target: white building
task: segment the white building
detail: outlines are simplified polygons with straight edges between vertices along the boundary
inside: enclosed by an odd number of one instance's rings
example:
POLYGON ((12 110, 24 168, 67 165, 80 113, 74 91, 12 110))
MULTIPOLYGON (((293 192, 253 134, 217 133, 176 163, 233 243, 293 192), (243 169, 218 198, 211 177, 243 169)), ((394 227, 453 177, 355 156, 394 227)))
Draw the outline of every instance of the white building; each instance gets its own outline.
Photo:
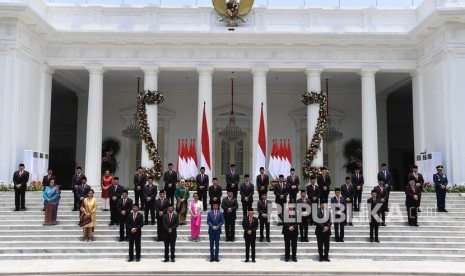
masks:
POLYGON ((136 79, 141 76, 144 89, 160 89, 167 100, 151 116, 164 166, 176 162, 178 139, 199 139, 203 102, 207 107, 214 175, 221 176, 231 159, 240 164, 242 174, 251 172, 255 161, 260 103, 263 101, 266 119, 268 155, 271 150, 271 139, 290 139, 293 156, 293 166, 300 170, 306 148, 307 132, 307 118, 316 119, 300 101, 300 95, 309 90, 318 91, 324 88, 324 79, 329 78, 329 111, 333 123, 343 134, 343 139, 327 146, 317 162, 329 164, 335 184, 343 183, 345 172, 342 153, 344 141, 354 138, 363 138, 365 177, 368 185, 374 185, 379 164, 387 163, 398 173, 398 183, 404 183, 405 173, 419 152, 440 152, 450 184, 465 184, 465 131, 463 127, 465 96, 465 0, 377 0, 352 1, 290 0, 257 0, 245 23, 231 31, 222 23, 208 0, 0 0, 0 181, 10 182, 12 173, 23 160, 23 150, 32 150, 50 153, 50 162, 63 182, 68 181, 75 165, 82 165, 91 185, 98 183, 100 177, 101 139, 111 136, 121 141, 118 175, 127 186, 140 159, 136 144, 120 134, 134 117, 136 104, 136 79), (236 78, 235 108, 238 123, 248 134, 235 155, 218 137, 219 130, 227 124, 230 107, 230 77, 233 71, 236 78))

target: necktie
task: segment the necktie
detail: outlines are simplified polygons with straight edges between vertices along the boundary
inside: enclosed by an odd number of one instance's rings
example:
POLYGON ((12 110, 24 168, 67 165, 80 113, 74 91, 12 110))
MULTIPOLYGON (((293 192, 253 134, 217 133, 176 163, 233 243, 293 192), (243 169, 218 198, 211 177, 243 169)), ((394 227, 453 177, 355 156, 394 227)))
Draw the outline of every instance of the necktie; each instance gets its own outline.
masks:
POLYGON ((418 179, 418 174, 415 173, 415 177, 417 181, 418 179))
POLYGON ((252 225, 253 219, 251 218, 253 217, 249 217, 249 223, 251 227, 252 225))
POLYGON ((141 174, 139 174, 139 183, 141 180, 141 174))
POLYGON ((115 185, 115 193, 117 190, 117 185, 115 185))
POLYGON ((19 174, 20 178, 22 175, 22 171, 20 171, 19 174))
POLYGON ((137 215, 135 212, 133 215, 133 221, 136 222, 137 215))
POLYGON ((281 185, 281 191, 284 190, 284 186, 282 182, 281 185))
POLYGON ((305 199, 304 197, 303 202, 306 203, 306 198, 305 199))
POLYGON ((123 199, 123 206, 127 205, 126 204, 126 199, 123 199))
POLYGON ((170 176, 172 173, 172 171, 169 171, 170 176))
POLYGON ((384 171, 384 176, 386 179, 386 171, 384 171))
POLYGON ((323 176, 323 182, 326 183, 326 176, 323 176))
POLYGON ((293 175, 292 177, 292 181, 294 184, 294 181, 295 177, 293 175))
POLYGON ((264 176, 262 174, 261 179, 263 183, 264 181, 264 176))
POLYGON ((214 214, 214 219, 216 222, 217 216, 217 212, 215 209, 214 214))
POLYGON ((356 174, 357 180, 359 178, 359 174, 356 174))
POLYGON ((263 201, 265 207, 266 209, 266 200, 263 201))
POLYGON ((415 189, 416 188, 412 187, 413 194, 415 195, 416 193, 415 189))
POLYGON ((172 213, 170 213, 169 216, 169 222, 173 221, 172 220, 172 213))
POLYGON ((340 199, 341 198, 337 197, 338 206, 340 206, 340 199))
POLYGON ((313 186, 313 190, 315 193, 315 185, 311 185, 313 186))
POLYGON ((149 191, 150 193, 152 189, 152 185, 149 185, 149 191))
POLYGON ((201 173, 201 179, 203 182, 204 177, 203 173, 202 175, 201 173))
POLYGON ((378 186, 380 187, 380 192, 383 193, 383 187, 382 186, 378 186))
POLYGON ((80 178, 80 174, 79 175, 78 173, 77 178, 80 178))

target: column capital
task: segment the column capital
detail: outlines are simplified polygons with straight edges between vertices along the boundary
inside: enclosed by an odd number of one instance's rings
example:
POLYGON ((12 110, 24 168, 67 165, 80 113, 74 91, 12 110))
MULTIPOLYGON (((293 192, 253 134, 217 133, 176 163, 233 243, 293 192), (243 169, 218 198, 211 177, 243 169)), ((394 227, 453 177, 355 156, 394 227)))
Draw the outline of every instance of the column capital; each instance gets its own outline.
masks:
POLYGON ((320 77, 322 72, 324 71, 324 68, 321 66, 308 66, 305 70, 305 74, 306 72, 307 76, 316 76, 320 77))
POLYGON ((363 77, 367 77, 374 76, 379 70, 379 68, 375 67, 369 67, 365 68, 361 68, 360 72, 358 73, 363 77))
POLYGON ((409 73, 412 78, 423 75, 423 73, 424 69, 422 68, 418 68, 416 69, 409 72, 409 73))
POLYGON ((256 66, 251 68, 251 71, 254 76, 257 75, 266 75, 269 71, 269 67, 265 66, 256 66))
POLYGON ((104 66, 86 66, 85 69, 91 74, 96 74, 103 75, 104 71, 105 71, 103 67, 104 66))
POLYGON ((42 70, 46 73, 50 75, 53 75, 55 71, 55 68, 50 66, 46 63, 44 63, 42 67, 42 70))
POLYGON ((144 75, 155 75, 159 73, 159 69, 158 65, 153 65, 151 66, 147 65, 145 66, 141 66, 140 68, 144 73, 144 75))
POLYGON ((198 65, 196 69, 198 73, 198 74, 203 75, 211 75, 213 73, 214 69, 215 68, 211 65, 198 65))

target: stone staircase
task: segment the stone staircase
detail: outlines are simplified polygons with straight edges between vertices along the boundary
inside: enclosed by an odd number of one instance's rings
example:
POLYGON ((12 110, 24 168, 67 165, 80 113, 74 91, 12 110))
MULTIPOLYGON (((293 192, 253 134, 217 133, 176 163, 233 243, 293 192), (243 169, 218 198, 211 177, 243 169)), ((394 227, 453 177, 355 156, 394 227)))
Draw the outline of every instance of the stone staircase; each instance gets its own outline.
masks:
MULTIPOLYGON (((369 229, 365 205, 360 213, 354 213, 353 226, 346 226, 344 243, 331 242, 330 258, 335 259, 355 259, 417 261, 439 260, 465 261, 465 200, 460 194, 448 194, 446 206, 450 213, 435 213, 436 198, 434 194, 424 194, 422 200, 422 209, 419 220, 420 227, 408 227, 404 202, 405 198, 404 192, 392 192, 390 202, 391 211, 387 215, 387 227, 380 227, 379 235, 381 243, 368 243, 369 229)), ((90 243, 81 242, 82 230, 77 225, 79 212, 72 212, 72 192, 63 191, 58 213, 58 224, 54 226, 43 226, 42 192, 27 192, 27 211, 13 212, 14 192, 4 192, 0 193, 0 254, 4 260, 11 259, 30 259, 117 258, 123 259, 127 257, 128 243, 118 242, 119 234, 119 226, 108 226, 110 213, 101 211, 102 204, 100 194, 95 195, 99 201, 95 241, 90 243)), ((178 238, 176 246, 176 258, 200 258, 209 259, 209 245, 205 212, 203 217, 200 242, 194 243, 190 241, 190 222, 178 228, 178 238)), ((284 245, 281 229, 275 221, 271 224, 271 243, 257 241, 257 259, 284 259, 284 245)), ((242 211, 239 203, 236 225, 236 242, 232 243, 220 242, 220 258, 243 259, 245 254, 242 228, 240 224, 242 220, 242 211)), ((156 226, 146 225, 143 229, 142 258, 163 259, 163 242, 155 242, 156 226)), ((298 242, 298 259, 317 259, 317 248, 314 227, 309 227, 309 243, 298 242)), ((269 191, 269 199, 274 201, 274 195, 269 191)), ((370 194, 364 192, 364 202, 370 194)))

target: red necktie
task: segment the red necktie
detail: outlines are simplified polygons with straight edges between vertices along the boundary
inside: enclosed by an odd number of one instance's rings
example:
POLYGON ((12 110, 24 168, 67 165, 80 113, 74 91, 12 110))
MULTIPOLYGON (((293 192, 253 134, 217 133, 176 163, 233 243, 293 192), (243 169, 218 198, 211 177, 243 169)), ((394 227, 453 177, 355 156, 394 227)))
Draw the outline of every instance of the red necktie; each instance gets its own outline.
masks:
POLYGON ((313 185, 313 190, 315 193, 315 185, 313 185))
POLYGON ((205 175, 201 174, 201 181, 203 181, 204 176, 205 175))
POLYGON ((338 206, 340 206, 340 199, 341 198, 337 197, 338 206))
POLYGON ((214 214, 214 219, 216 222, 217 216, 217 212, 215 209, 214 214))
POLYGON ((117 185, 115 185, 115 193, 117 190, 117 185))
POLYGON ((412 186, 412 190, 415 196, 416 193, 415 188, 413 187, 412 186))
POLYGON ((264 182, 264 176, 263 175, 261 176, 262 182, 264 182))
POLYGON ((141 180, 141 174, 139 174, 139 183, 141 180))
POLYGON ((292 177, 292 181, 294 184, 294 181, 295 177, 293 175, 292 177))
POLYGON ((126 204, 126 199, 123 199, 123 206, 127 205, 126 204))
POLYGON ((324 175, 323 177, 323 181, 325 184, 326 180, 326 177, 324 175))
POLYGON ((418 179, 418 174, 415 173, 415 177, 417 181, 418 179))
POLYGON ((138 214, 134 213, 133 218, 134 224, 136 221, 137 215, 138 214))
POLYGON ((152 185, 149 185, 149 191, 150 193, 152 189, 152 185))
POLYGON ((380 193, 383 193, 383 188, 384 187, 380 186, 380 193))
POLYGON ((22 171, 20 171, 19 174, 20 178, 22 175, 22 171))
POLYGON ((251 216, 249 219, 250 226, 252 226, 252 225, 253 220, 251 216))
POLYGON ((172 218, 172 213, 170 213, 169 216, 169 222, 171 222, 172 218))
POLYGON ((303 199, 304 203, 306 203, 306 198, 303 199))

